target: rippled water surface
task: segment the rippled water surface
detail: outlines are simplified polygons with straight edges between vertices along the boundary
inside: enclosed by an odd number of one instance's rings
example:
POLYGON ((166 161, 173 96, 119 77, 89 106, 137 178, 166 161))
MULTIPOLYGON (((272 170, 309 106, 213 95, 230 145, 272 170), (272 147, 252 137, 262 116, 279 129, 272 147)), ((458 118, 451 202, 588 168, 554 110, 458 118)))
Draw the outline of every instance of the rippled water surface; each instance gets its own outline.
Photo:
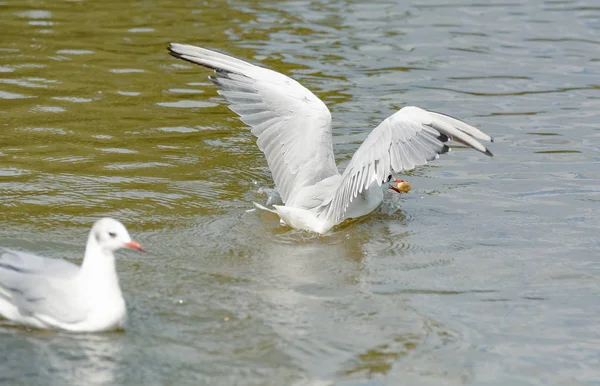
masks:
POLYGON ((600 383, 600 240, 600 7, 593 1, 472 2, 466 1, 363 2, 359 1, 292 2, 64 1, 8 1, 0 4, 0 245, 56 257, 79 258, 92 221, 102 216, 118 217, 150 252, 145 255, 121 252, 118 266, 131 320, 125 332, 76 336, 0 326, 0 383, 7 384, 421 385, 464 384, 489 385, 591 385, 600 383), (334 148, 343 167, 373 126, 399 108, 411 104, 463 118, 494 136, 493 159, 463 148, 409 174, 414 191, 402 197, 390 194, 378 212, 321 236, 281 228, 273 215, 247 211, 252 201, 265 202, 259 188, 272 186, 270 172, 248 129, 226 108, 204 70, 170 57, 164 48, 170 40, 209 47, 256 62, 296 78, 324 100, 334 115, 334 148))

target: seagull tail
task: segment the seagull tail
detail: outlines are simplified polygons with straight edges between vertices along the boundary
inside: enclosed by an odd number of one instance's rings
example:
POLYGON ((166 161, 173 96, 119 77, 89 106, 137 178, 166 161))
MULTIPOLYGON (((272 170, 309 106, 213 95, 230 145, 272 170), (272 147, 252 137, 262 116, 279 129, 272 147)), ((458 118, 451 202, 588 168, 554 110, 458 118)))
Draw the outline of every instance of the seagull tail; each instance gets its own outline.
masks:
POLYGON ((270 209, 262 205, 255 202, 253 202, 256 208, 267 211, 273 213, 278 214, 278 212, 276 210, 270 209))

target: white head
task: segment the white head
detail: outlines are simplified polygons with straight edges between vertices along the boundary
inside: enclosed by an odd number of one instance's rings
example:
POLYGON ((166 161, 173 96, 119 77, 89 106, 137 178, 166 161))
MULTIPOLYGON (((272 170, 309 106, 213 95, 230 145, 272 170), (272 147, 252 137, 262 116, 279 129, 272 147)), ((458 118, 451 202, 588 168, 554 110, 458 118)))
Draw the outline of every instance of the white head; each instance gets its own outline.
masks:
POLYGON ((123 224, 116 220, 111 218, 104 218, 95 222, 90 233, 90 238, 93 238, 100 248, 112 252, 124 247, 140 251, 144 251, 140 244, 132 240, 128 232, 123 224))

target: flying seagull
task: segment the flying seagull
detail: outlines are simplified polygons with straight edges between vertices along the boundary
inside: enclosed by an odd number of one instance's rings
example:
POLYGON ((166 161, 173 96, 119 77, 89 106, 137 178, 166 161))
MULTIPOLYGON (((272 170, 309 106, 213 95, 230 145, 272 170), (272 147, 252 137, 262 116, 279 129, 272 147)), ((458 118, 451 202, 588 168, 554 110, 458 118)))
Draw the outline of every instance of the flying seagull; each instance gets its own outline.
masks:
POLYGON ((258 147, 265 155, 277 189, 284 203, 269 209, 255 203, 257 207, 276 213, 284 223, 293 228, 323 233, 347 219, 367 215, 379 206, 384 196, 382 184, 389 182, 394 174, 423 165, 450 150, 445 144, 449 139, 464 144, 489 156, 493 154, 478 141, 493 141, 491 137, 478 129, 453 117, 411 106, 405 107, 387 118, 371 132, 353 156, 343 173, 338 172, 332 145, 331 114, 325 104, 310 91, 294 80, 280 73, 210 50, 190 45, 171 43, 168 48, 170 55, 215 71, 216 75, 208 78, 220 88, 217 92, 230 103, 229 108, 239 116, 257 138, 258 147))

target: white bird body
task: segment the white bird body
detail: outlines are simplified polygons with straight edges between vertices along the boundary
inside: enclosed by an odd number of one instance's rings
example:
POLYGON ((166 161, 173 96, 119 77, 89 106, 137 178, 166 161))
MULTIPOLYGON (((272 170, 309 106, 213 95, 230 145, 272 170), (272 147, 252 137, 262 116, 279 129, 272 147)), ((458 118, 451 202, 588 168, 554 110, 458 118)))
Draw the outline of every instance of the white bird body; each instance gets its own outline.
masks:
POLYGON ((124 226, 114 219, 106 218, 97 221, 90 232, 83 261, 80 267, 66 260, 45 258, 18 251, 3 249, 0 258, 0 315, 19 324, 42 329, 58 329, 76 332, 90 332, 112 330, 124 327, 127 317, 126 307, 117 276, 113 252, 122 247, 142 250, 141 246, 132 240, 124 226))
MULTIPOLYGON (((383 201, 384 195, 383 191, 377 183, 373 182, 370 186, 358 195, 350 204, 344 213, 343 218, 339 221, 332 220, 331 217, 319 216, 322 213, 320 205, 324 202, 322 198, 318 196, 318 193, 326 192, 330 189, 319 189, 324 186, 314 185, 315 189, 305 188, 302 190, 314 190, 314 195, 305 194, 298 197, 297 204, 292 203, 284 205, 273 205, 273 210, 255 203, 258 208, 276 213, 280 218, 284 224, 296 229, 307 230, 323 234, 338 224, 347 219, 358 218, 368 214, 375 210, 383 201), (301 205, 308 205, 308 209, 301 208, 301 205)), ((341 180, 341 176, 337 175, 328 179, 331 184, 337 186, 341 180)))
POLYGON ((388 181, 392 173, 410 170, 426 163, 449 151, 444 142, 454 140, 473 148, 489 156, 493 154, 478 141, 492 141, 491 137, 474 127, 452 117, 411 106, 405 107, 386 119, 372 131, 353 156, 343 173, 338 172, 332 145, 331 115, 324 103, 311 92, 294 80, 284 75, 217 52, 189 45, 170 43, 169 52, 176 57, 215 70, 217 76, 209 78, 222 89, 217 92, 230 103, 230 107, 257 137, 257 144, 266 157, 277 189, 285 205, 274 205, 272 210, 256 204, 260 208, 276 213, 282 221, 293 228, 323 233, 347 219, 361 217, 375 210, 383 200, 382 184, 388 181))

